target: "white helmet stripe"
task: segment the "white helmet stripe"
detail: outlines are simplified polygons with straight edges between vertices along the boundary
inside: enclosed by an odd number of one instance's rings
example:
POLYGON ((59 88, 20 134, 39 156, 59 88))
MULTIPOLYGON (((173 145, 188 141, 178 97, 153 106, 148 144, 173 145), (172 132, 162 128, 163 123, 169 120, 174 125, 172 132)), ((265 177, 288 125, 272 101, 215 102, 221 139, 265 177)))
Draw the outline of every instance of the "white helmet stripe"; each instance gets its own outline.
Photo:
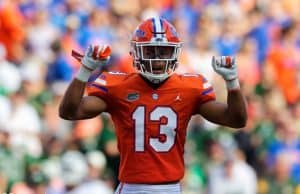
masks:
POLYGON ((154 17, 152 21, 153 21, 154 31, 154 36, 158 38, 163 38, 163 34, 160 32, 163 32, 162 26, 162 22, 160 18, 158 17, 154 17))

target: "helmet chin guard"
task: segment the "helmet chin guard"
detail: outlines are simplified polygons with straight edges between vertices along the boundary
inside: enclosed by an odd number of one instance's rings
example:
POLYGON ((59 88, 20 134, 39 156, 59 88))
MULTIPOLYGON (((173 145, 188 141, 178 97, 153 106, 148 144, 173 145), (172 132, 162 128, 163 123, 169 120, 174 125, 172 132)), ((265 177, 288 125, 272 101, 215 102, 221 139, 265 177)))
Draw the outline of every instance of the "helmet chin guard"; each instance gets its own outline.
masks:
MULTIPOLYGON (((140 67, 136 67, 137 69, 141 69, 139 70, 138 70, 140 74, 151 82, 155 84, 158 84, 162 82, 168 78, 175 70, 178 62, 166 61, 165 64, 166 71, 163 72, 159 74, 155 74, 151 72, 153 71, 146 71, 146 68, 144 64, 139 62, 136 62, 135 65, 140 67)), ((152 61, 150 61, 150 69, 152 69, 152 61)))
POLYGON ((140 74, 152 83, 157 84, 161 83, 162 82, 169 77, 169 74, 165 73, 163 74, 155 75, 151 74, 153 75, 146 73, 140 73, 140 74))
POLYGON ((183 43, 179 39, 177 33, 175 29, 170 23, 163 19, 159 18, 150 18, 139 25, 135 31, 131 41, 131 52, 130 52, 134 59, 134 66, 140 74, 154 84, 158 84, 162 82, 170 76, 175 70, 178 65, 177 59, 180 53, 181 49, 183 43))

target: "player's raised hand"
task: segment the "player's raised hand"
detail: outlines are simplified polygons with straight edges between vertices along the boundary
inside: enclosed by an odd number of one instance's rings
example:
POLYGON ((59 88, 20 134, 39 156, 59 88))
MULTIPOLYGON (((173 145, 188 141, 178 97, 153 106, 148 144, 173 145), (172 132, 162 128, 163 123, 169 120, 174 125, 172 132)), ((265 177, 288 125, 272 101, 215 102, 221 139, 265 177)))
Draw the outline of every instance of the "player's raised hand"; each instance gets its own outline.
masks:
POLYGON ((86 82, 88 79, 91 73, 96 69, 106 64, 108 61, 110 57, 111 51, 110 47, 107 45, 90 45, 86 50, 83 56, 82 54, 81 54, 73 50, 72 52, 72 56, 76 59, 81 62, 82 65, 76 77, 78 79, 84 82, 86 82))
POLYGON ((237 68, 235 60, 235 58, 231 56, 219 56, 217 57, 213 56, 212 61, 212 65, 214 70, 220 75, 221 75, 226 82, 227 88, 231 90, 232 89, 239 89, 240 86, 239 85, 237 68))
POLYGON ((96 45, 94 46, 90 45, 86 50, 81 62, 84 66, 86 68, 92 71, 105 64, 106 64, 109 59, 110 55, 110 47, 107 45, 96 45))

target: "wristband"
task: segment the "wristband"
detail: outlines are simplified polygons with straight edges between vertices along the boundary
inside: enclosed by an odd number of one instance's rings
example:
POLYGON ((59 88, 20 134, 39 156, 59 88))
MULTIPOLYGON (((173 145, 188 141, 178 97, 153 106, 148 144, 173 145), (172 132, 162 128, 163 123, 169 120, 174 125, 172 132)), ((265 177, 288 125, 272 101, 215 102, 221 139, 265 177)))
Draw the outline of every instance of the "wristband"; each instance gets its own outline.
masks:
POLYGON ((227 81, 226 80, 226 84, 227 90, 233 90, 240 89, 240 86, 239 81, 236 77, 235 79, 227 81))
POLYGON ((92 72, 92 71, 89 70, 83 66, 82 65, 76 75, 76 78, 81 81, 83 82, 87 82, 92 72))

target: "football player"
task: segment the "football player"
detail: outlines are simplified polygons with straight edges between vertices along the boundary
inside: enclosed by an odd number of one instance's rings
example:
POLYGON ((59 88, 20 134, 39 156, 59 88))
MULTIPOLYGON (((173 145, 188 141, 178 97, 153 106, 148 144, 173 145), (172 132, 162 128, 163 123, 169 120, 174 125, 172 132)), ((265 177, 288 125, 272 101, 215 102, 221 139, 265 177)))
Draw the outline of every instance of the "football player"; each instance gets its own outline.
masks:
POLYGON ((82 65, 78 73, 67 89, 60 106, 59 114, 63 118, 69 120, 75 120, 92 118, 103 112, 109 112, 115 125, 120 155, 120 170, 119 177, 120 183, 115 194, 135 194, 139 193, 148 194, 182 194, 179 182, 184 176, 184 161, 183 156, 187 125, 192 115, 199 114, 208 120, 217 124, 238 128, 244 127, 247 119, 245 99, 241 92, 237 72, 236 64, 233 57, 224 56, 218 57, 212 57, 212 65, 215 71, 223 77, 226 83, 228 94, 227 104, 216 101, 213 88, 201 74, 185 74, 181 75, 174 73, 178 63, 178 58, 182 45, 175 29, 169 22, 161 18, 150 18, 139 25, 132 36, 130 52, 134 60, 133 64, 138 72, 130 74, 102 72, 97 69, 107 63, 108 58, 107 53, 109 47, 97 45, 88 47, 81 61, 82 65), (83 95, 86 88, 88 95, 83 95))

